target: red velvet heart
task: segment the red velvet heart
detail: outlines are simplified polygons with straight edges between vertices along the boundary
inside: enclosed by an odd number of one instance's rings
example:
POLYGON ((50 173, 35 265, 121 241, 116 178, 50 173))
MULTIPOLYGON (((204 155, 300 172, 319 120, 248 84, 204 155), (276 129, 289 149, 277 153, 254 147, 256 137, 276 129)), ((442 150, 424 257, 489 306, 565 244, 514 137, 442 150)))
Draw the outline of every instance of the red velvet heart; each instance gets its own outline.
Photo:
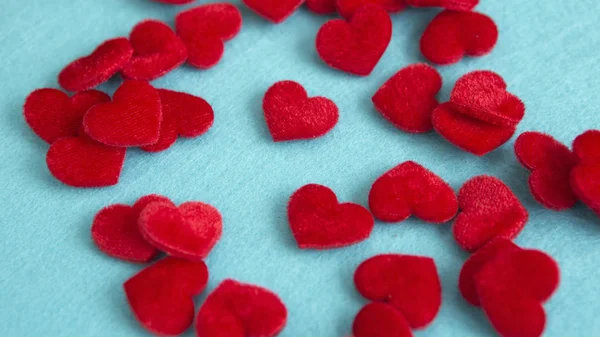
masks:
POLYGON ((570 184, 573 190, 580 200, 593 210, 600 216, 600 150, 600 130, 589 130, 578 136, 573 143, 573 150, 578 159, 578 163, 571 172, 570 180, 570 184))
POLYGON ((259 15, 268 20, 274 23, 281 23, 297 10, 305 0, 243 0, 243 3, 259 15))
POLYGON ((569 148, 557 141, 549 135, 537 132, 525 132, 518 137, 515 143, 514 147, 517 158, 521 164, 532 172, 529 178, 529 186, 532 194, 537 201, 545 207, 556 210, 562 210, 570 208, 574 206, 578 199, 571 187, 569 179, 572 168, 575 166, 576 158, 569 148))
POLYGON ((216 3, 199 6, 179 13, 176 17, 175 21, 177 33, 183 41, 187 48, 188 54, 188 63, 193 66, 202 69, 207 69, 217 64, 220 60, 224 51, 224 41, 228 41, 237 35, 241 28, 242 22, 242 17, 240 12, 234 5, 227 3, 216 3))
POLYGON ((308 9, 315 13, 320 14, 332 14, 337 12, 336 4, 336 0, 306 0, 306 5, 308 9))
POLYGON ((205 289, 208 278, 208 271, 204 262, 191 262, 171 257, 166 257, 140 272, 124 283, 124 289, 130 306, 137 319, 143 327, 154 334, 163 335, 180 335, 192 325, 195 311, 193 297, 205 289))
POLYGON ((207 204, 199 202, 185 202, 178 207, 172 204, 158 202, 148 205, 139 216, 138 223, 142 236, 151 244, 170 255, 193 261, 199 261, 206 258, 221 236, 222 232, 222 217, 217 209, 207 204))
POLYGON ((187 57, 187 50, 183 43, 167 25, 160 21, 154 20, 147 20, 141 22, 135 26, 130 34, 130 41, 134 50, 134 54, 128 64, 122 69, 121 73, 126 79, 144 80, 149 81, 164 75, 184 63, 187 57))
POLYGON ((402 313, 392 306, 385 303, 371 303, 364 306, 356 316, 353 325, 353 331, 354 337, 414 337, 407 322, 402 313))
POLYGON ((441 178, 417 163, 410 160, 395 167, 384 174, 375 181, 369 193, 369 206, 373 214, 377 219, 388 222, 399 222, 405 220, 413 214, 424 221, 435 223, 447 222, 455 216, 458 210, 458 202, 455 194, 451 187, 441 178))
POLYGON ((458 198, 459 206, 461 210, 455 220, 453 228, 454 238, 461 247, 468 251, 476 251, 494 238, 514 239, 524 227, 528 219, 528 212, 510 189, 500 180, 494 177, 482 175, 473 178, 466 182, 459 191, 458 198))
POLYGON ((81 91, 93 88, 109 79, 128 63, 133 54, 133 48, 127 38, 115 38, 117 39, 108 40, 95 49, 90 55, 77 59, 65 67, 60 73, 58 77, 58 83, 65 89, 71 91, 81 91))
POLYGON ((372 98, 372 100, 376 108, 383 116, 400 130, 411 133, 418 133, 430 131, 433 127, 431 121, 431 113, 439 104, 436 97, 442 85, 442 79, 438 72, 432 67, 426 64, 415 64, 404 68, 399 71, 387 81, 375 94, 372 98))
POLYGON ((452 103, 442 103, 432 112, 432 122, 435 130, 443 137, 451 143, 464 150, 479 156, 482 156, 489 152, 494 150, 508 141, 516 131, 515 127, 505 127, 492 125, 462 114, 456 108, 452 103))
POLYGON ((331 67, 356 75, 365 76, 370 74, 384 53, 391 39, 392 23, 386 11, 378 7, 370 5, 361 7, 353 16, 349 23, 340 19, 331 20, 325 23, 319 30, 316 40, 316 49, 322 60, 331 67))
POLYGON ((84 117, 83 123, 86 133, 92 138, 101 143, 112 146, 124 147, 148 145, 156 143, 159 139, 162 116, 160 98, 156 90, 146 82, 129 80, 123 83, 114 93, 112 102, 97 105, 88 110, 84 117))
POLYGON ((363 262, 357 269, 354 276, 355 285, 358 291, 369 300, 388 303, 401 312, 408 322, 411 328, 416 329, 424 328, 434 320, 441 306, 441 286, 434 260, 427 257, 393 254, 386 254, 372 257, 363 262))
POLYGON ((430 61, 437 64, 444 65, 452 64, 461 60, 465 55, 475 57, 483 56, 491 52, 497 42, 498 36, 498 30, 496 25, 491 18, 483 14, 475 12, 468 12, 452 11, 446 10, 437 15, 426 28, 420 42, 420 48, 423 55, 430 61))
POLYGON ((83 117, 89 108, 97 104, 110 101, 110 97, 104 93, 96 90, 85 91, 77 93, 70 98, 60 90, 46 88, 33 91, 26 99, 23 110, 25 120, 34 132, 47 143, 51 144, 60 138, 77 136, 82 123, 83 117))
POLYGON ((600 130, 589 130, 576 137, 573 143, 573 151, 577 157, 579 163, 584 164, 593 165, 600 164, 600 151, 597 150, 600 148, 600 130))
POLYGON ((356 12, 362 7, 368 5, 376 6, 381 8, 386 11, 392 13, 403 11, 407 6, 404 0, 337 0, 337 9, 340 15, 346 19, 346 20, 350 20, 356 12))
POLYGON ((330 131, 337 123, 339 116, 338 109, 334 102, 324 97, 317 97, 309 98, 305 89, 298 83, 291 81, 281 81, 276 83, 267 90, 263 100, 263 108, 266 122, 274 141, 284 141, 316 138, 324 135, 330 131))
POLYGON ((264 288, 228 279, 224 281, 209 295, 199 311, 195 323, 197 337, 249 337, 253 336, 268 337, 276 336, 285 326, 287 319, 287 310, 284 304, 276 294, 264 288))
POLYGON ((448 10, 465 11, 470 11, 474 9, 478 4, 480 0, 403 0, 407 5, 417 7, 440 7, 448 10))

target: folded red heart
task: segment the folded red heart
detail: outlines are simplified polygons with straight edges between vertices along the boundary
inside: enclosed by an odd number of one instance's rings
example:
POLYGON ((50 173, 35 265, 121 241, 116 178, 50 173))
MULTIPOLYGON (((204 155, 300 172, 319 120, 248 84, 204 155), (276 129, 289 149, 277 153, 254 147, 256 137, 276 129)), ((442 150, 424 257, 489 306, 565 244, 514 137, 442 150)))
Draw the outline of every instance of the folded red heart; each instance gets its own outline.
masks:
POLYGON ((315 13, 320 14, 332 14, 337 12, 336 4, 336 0, 306 0, 306 5, 308 9, 315 13))
POLYGON ((584 203, 600 216, 600 130, 589 130, 578 136, 573 143, 573 151, 577 158, 577 164, 571 172, 570 181, 572 189, 582 202, 584 203))
POLYGON ((347 20, 350 20, 359 9, 364 6, 375 6, 380 8, 388 12, 393 13, 399 12, 404 10, 407 6, 406 1, 404 0, 337 0, 337 8, 338 12, 341 16, 347 20))
POLYGON ((408 323, 400 311, 389 304, 378 302, 368 304, 362 308, 356 316, 353 323, 353 337, 414 337, 408 323))
POLYGON ((302 4, 305 0, 243 0, 244 4, 252 10, 264 18, 274 23, 281 23, 296 11, 302 4))

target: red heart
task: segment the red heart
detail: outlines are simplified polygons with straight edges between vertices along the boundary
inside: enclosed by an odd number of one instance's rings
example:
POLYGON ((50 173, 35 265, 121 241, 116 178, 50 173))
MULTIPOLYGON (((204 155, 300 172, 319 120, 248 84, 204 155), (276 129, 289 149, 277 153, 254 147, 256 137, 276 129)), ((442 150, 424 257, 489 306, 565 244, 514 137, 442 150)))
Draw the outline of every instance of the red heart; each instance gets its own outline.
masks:
POLYGON ((156 143, 159 139, 162 116, 160 98, 156 90, 146 82, 129 80, 123 83, 114 93, 112 102, 97 105, 88 110, 84 117, 83 123, 87 134, 97 141, 106 145, 123 147, 147 145, 156 143))
POLYGON ((439 104, 435 97, 441 88, 442 84, 442 79, 438 72, 432 67, 426 64, 415 64, 404 68, 399 71, 386 82, 375 94, 372 98, 372 100, 377 110, 389 121, 399 129, 411 133, 418 133, 430 131, 433 127, 431 121, 431 113, 439 104))
POLYGON ((529 185, 531 192, 535 199, 545 207, 556 210, 562 210, 570 208, 574 206, 578 199, 571 187, 569 179, 572 168, 575 166, 576 158, 569 148, 557 141, 552 136, 537 132, 525 132, 518 137, 514 146, 516 156, 520 163, 532 172, 529 178, 529 185))
POLYGON ((353 331, 354 337, 414 337, 407 322, 402 313, 392 306, 385 303, 371 303, 363 307, 356 316, 353 325, 353 331))
POLYGON ((306 4, 307 8, 311 10, 313 12, 319 14, 332 14, 337 12, 336 4, 336 0, 306 0, 306 4))
POLYGON ((316 49, 322 60, 331 67, 356 75, 365 76, 370 74, 384 53, 391 39, 392 23, 386 11, 376 6, 363 6, 353 16, 349 23, 340 19, 331 20, 325 23, 319 30, 316 40, 316 49))
POLYGON ((23 110, 25 120, 34 132, 47 143, 51 144, 60 138, 77 136, 82 123, 83 117, 89 108, 97 104, 110 101, 110 97, 104 93, 96 90, 85 91, 77 93, 70 98, 60 90, 46 88, 33 91, 26 99, 23 110))
POLYGON ((578 163, 571 172, 570 179, 570 184, 573 190, 580 200, 593 210, 600 216, 600 150, 600 130, 589 130, 578 136, 574 141, 573 146, 573 150, 578 159, 578 163))
POLYGON ((451 103, 442 103, 432 112, 432 122, 435 130, 447 140, 462 149, 476 155, 481 156, 497 148, 507 142, 516 131, 515 127, 505 127, 489 124, 465 115, 459 112, 457 108, 451 103))
POLYGON ((163 116, 159 140, 154 144, 141 147, 144 151, 157 152, 168 149, 176 140, 178 136, 190 138, 196 137, 205 133, 213 125, 214 119, 214 113, 211 106, 203 99, 186 93, 173 91, 164 89, 157 89, 158 93, 160 97, 163 116))
POLYGON ((157 195, 149 195, 141 198, 132 206, 120 204, 111 205, 100 210, 94 218, 91 230, 93 240, 100 250, 110 256, 128 261, 139 262, 150 262, 159 252, 156 248, 146 242, 140 233, 138 225, 138 219, 141 212, 147 205, 153 202, 161 202, 172 203, 169 199, 165 197, 157 195))
POLYGON ((184 63, 187 57, 187 51, 185 46, 181 40, 175 34, 170 27, 160 21, 154 20, 147 20, 141 22, 135 26, 130 34, 130 41, 135 53, 128 64, 121 70, 121 74, 128 79, 145 80, 149 81, 164 75, 184 63))
POLYGON ((458 200, 461 211, 455 219, 453 230, 454 238, 461 247, 468 251, 474 251, 480 248, 493 239, 498 238, 514 239, 524 227, 528 219, 528 212, 510 189, 500 180, 494 177, 482 175, 473 178, 466 182, 459 191, 458 200))
POLYGON ((346 19, 346 20, 350 20, 357 11, 362 7, 368 5, 376 6, 381 8, 386 11, 392 13, 403 11, 407 6, 404 0, 337 0, 337 9, 340 15, 346 19))
POLYGON ((221 236, 222 232, 222 217, 218 210, 210 205, 199 202, 185 202, 178 207, 172 204, 158 202, 148 205, 141 213, 138 220, 139 227, 142 235, 145 239, 156 247, 170 255, 193 261, 199 261, 206 258, 221 236))
POLYGON ((374 220, 368 210, 360 205, 352 203, 345 203, 339 204, 335 193, 327 187, 315 184, 310 184, 302 187, 293 194, 288 205, 288 217, 291 229, 299 247, 303 249, 326 249, 343 247, 361 242, 369 237, 374 225, 374 220))
POLYGON ((291 15, 294 11, 300 7, 304 0, 243 0, 244 4, 264 18, 274 23, 281 23, 291 15))
POLYGON ((180 335, 192 325, 195 311, 193 297, 203 291, 208 279, 208 271, 204 262, 191 262, 171 257, 166 257, 140 272, 124 283, 124 289, 130 306, 138 321, 150 332, 160 335, 180 335))
POLYGON ((81 91, 93 88, 109 79, 128 63, 133 54, 133 49, 128 39, 122 37, 106 41, 95 49, 90 55, 77 59, 65 67, 60 73, 58 77, 59 84, 65 89, 71 91, 81 91))
POLYGON ((373 301, 384 302, 389 304, 401 312, 408 322, 411 328, 416 329, 423 328, 432 322, 441 308, 441 286, 434 260, 427 257, 393 254, 386 254, 372 257, 363 262, 355 272, 354 279, 357 290, 366 298, 373 301))
POLYGON ((406 220, 412 214, 425 221, 435 223, 447 222, 455 216, 458 210, 458 202, 455 194, 451 187, 441 178, 417 163, 412 161, 407 161, 386 172, 374 182, 369 194, 369 206, 373 214, 377 219, 388 222, 398 222, 406 220))
POLYGON ((440 7, 448 10, 463 11, 470 11, 474 9, 478 4, 480 0, 403 0, 407 5, 417 7, 440 7))
POLYGON ((468 12, 452 11, 446 10, 437 15, 426 28, 420 42, 420 48, 423 55, 430 61, 437 64, 444 65, 452 64, 458 62, 466 55, 474 57, 482 56, 491 52, 497 42, 498 36, 498 30, 496 25, 491 18, 483 14, 475 12, 468 12))
POLYGON ((199 311, 195 323, 197 337, 245 337, 250 336, 271 337, 275 336, 284 328, 287 318, 287 310, 284 304, 276 294, 264 288, 228 279, 224 281, 209 295, 199 311))
POLYGON ((324 135, 330 131, 337 123, 339 116, 338 109, 334 102, 324 97, 317 97, 309 98, 305 89, 298 83, 291 81, 281 81, 276 83, 267 90, 263 100, 263 109, 266 122, 274 141, 284 141, 316 138, 324 135))
POLYGON ((188 63, 193 66, 202 69, 207 69, 217 64, 223 55, 224 49, 224 41, 228 41, 237 35, 241 28, 242 22, 242 17, 240 12, 234 5, 227 3, 218 3, 199 6, 179 13, 176 17, 176 31, 187 47, 188 55, 188 63))

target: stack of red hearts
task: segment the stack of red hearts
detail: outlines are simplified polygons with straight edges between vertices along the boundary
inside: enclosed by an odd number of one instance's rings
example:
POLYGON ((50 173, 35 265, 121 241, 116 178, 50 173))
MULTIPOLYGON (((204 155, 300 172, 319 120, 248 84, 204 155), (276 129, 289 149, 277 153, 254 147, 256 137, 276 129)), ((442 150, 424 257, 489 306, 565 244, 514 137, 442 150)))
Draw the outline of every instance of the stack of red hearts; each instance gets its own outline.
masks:
MULTIPOLYGON (((113 257, 132 262, 150 262, 162 251, 169 255, 143 270, 125 282, 124 287, 128 302, 135 316, 142 326, 155 334, 174 336, 184 332, 192 325, 195 314, 194 297, 205 289, 209 274, 204 260, 220 238, 222 231, 222 217, 216 208, 202 202, 187 202, 177 206, 166 197, 155 195, 141 197, 133 206, 117 204, 106 207, 95 216, 92 226, 92 238, 100 250, 113 257)), ((271 337, 283 329, 287 318, 287 310, 277 295, 263 288, 226 279, 209 295, 196 316, 196 329, 198 337, 213 337, 222 336, 224 332, 239 331, 235 336, 244 336, 243 330, 251 335, 271 337)))

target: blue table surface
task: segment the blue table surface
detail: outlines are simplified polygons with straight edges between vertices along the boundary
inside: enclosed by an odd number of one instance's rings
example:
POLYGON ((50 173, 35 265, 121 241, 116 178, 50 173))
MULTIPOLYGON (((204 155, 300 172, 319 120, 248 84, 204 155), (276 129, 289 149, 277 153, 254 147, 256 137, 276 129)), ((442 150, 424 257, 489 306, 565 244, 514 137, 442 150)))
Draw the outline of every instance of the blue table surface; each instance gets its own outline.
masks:
MULTIPOLYGON (((143 18, 158 18, 171 24, 179 10, 207 2, 203 0, 184 7, 163 5, 146 0, 2 0, 0 26, 0 133, 2 137, 0 176, 1 209, 0 226, 0 335, 9 337, 66 336, 148 336, 131 314, 120 285, 144 267, 109 258, 97 250, 90 239, 90 224, 96 211, 110 203, 131 203, 144 194, 161 193, 178 202, 197 200, 215 205, 224 215, 224 235, 207 260, 211 275, 207 290, 197 300, 197 305, 222 279, 229 278, 262 285, 278 293, 289 308, 289 321, 281 336, 343 337, 350 334, 354 315, 367 302, 355 291, 352 276, 358 263, 376 254, 392 252, 433 256, 443 283, 443 304, 437 319, 427 329, 414 333, 419 337, 433 336, 460 337, 496 335, 480 309, 468 306, 457 291, 457 276, 468 255, 453 242, 450 224, 434 226, 412 218, 400 224, 377 224, 370 239, 355 246, 329 251, 300 251, 296 246, 287 224, 286 207, 289 196, 300 186, 313 182, 330 186, 341 200, 366 204, 370 186, 379 175, 402 161, 415 160, 436 172, 457 190, 471 176, 491 173, 506 182, 529 210, 531 219, 516 241, 521 246, 543 249, 561 264, 561 286, 546 307, 548 322, 545 336, 600 336, 600 219, 582 204, 562 213, 546 210, 533 200, 527 186, 528 172, 516 162, 511 141, 481 159, 453 147, 436 134, 412 135, 398 131, 375 111, 369 98, 386 79, 407 64, 423 61, 418 46, 420 35, 438 9, 411 9, 393 17, 393 39, 371 76, 360 78, 331 69, 319 60, 314 47, 315 34, 328 17, 316 16, 303 7, 281 25, 268 23, 237 2, 245 18, 241 33, 226 45, 225 56, 215 68, 203 71, 184 66, 153 82, 154 86, 198 94, 211 103, 216 115, 214 127, 202 138, 180 141, 165 153, 149 154, 130 149, 119 185, 102 189, 76 189, 63 185, 50 176, 45 163, 46 144, 35 136, 25 124, 21 109, 26 95, 36 88, 57 87, 56 75, 69 61, 86 54, 105 39, 127 35, 132 27, 143 18), (340 110, 340 122, 328 136, 312 141, 272 143, 261 110, 262 95, 272 83, 289 78, 303 84, 311 95, 324 95, 336 102, 340 110)), ((445 83, 439 99, 446 100, 456 78, 475 69, 491 69, 501 74, 527 106, 527 112, 517 131, 540 130, 568 144, 583 130, 600 127, 600 30, 598 26, 599 0, 564 1, 482 0, 478 10, 492 16, 500 28, 499 42, 491 55, 439 68, 445 83)), ((120 80, 114 79, 99 88, 112 94, 120 80)))

